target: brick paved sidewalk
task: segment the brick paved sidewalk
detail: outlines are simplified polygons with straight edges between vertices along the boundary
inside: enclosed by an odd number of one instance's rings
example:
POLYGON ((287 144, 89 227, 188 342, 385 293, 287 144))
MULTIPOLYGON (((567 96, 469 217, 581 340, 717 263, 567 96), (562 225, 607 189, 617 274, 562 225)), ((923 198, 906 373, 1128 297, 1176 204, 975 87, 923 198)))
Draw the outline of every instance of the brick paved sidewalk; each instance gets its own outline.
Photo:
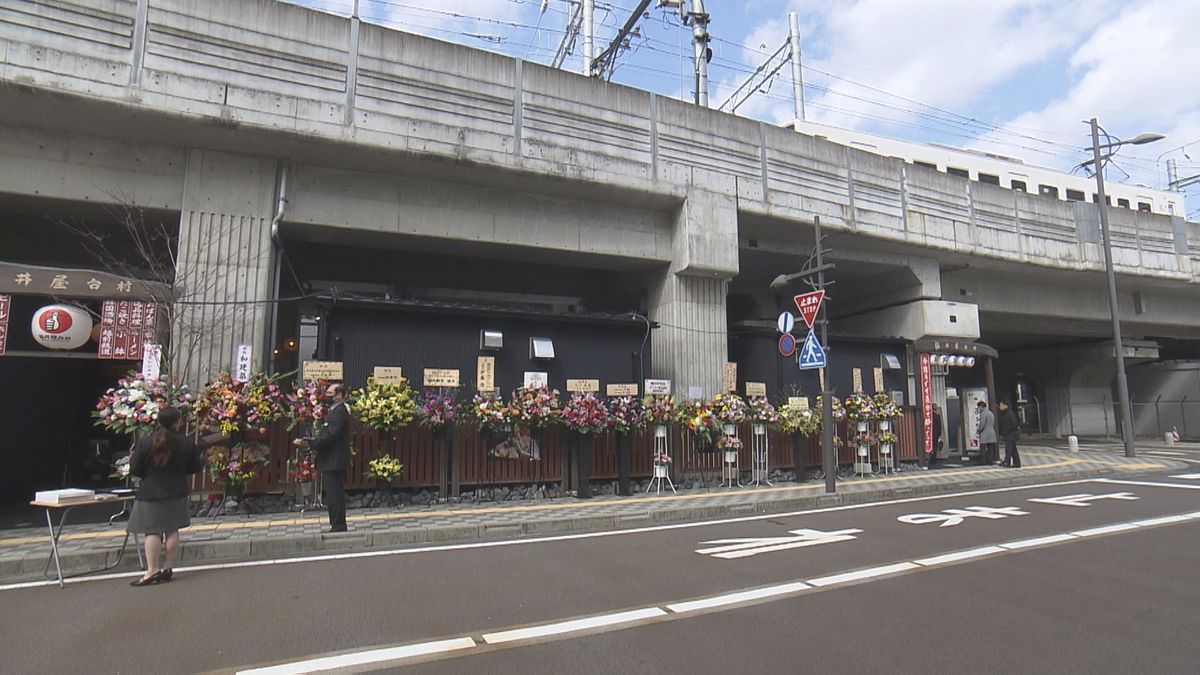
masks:
MULTIPOLYGON (((537 534, 633 527, 654 523, 783 511, 976 489, 1183 468, 1184 464, 1165 457, 1126 457, 1106 452, 1072 452, 1030 445, 1022 448, 1023 469, 973 466, 926 471, 910 470, 892 475, 838 480, 837 494, 825 495, 823 481, 778 483, 770 487, 702 489, 625 497, 604 496, 586 500, 563 498, 553 500, 354 510, 349 512, 349 534, 321 534, 327 525, 324 512, 198 518, 184 531, 179 563, 267 559, 320 551, 396 547, 419 543, 511 538, 537 534)), ((113 559, 124 536, 124 523, 67 525, 59 541, 64 573, 96 569, 113 559)), ((0 531, 0 581, 40 580, 50 552, 46 528, 0 531)), ((137 558, 131 544, 117 570, 136 570, 137 558)))

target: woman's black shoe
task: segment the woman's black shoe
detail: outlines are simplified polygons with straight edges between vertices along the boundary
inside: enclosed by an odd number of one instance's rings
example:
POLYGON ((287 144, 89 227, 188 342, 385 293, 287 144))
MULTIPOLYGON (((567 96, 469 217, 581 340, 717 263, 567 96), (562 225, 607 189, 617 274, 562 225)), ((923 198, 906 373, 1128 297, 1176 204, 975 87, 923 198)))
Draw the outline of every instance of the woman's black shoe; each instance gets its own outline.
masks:
POLYGON ((173 576, 173 570, 169 569, 165 569, 161 571, 163 576, 162 581, 165 582, 170 582, 173 576))
POLYGON ((139 587, 157 584, 164 581, 169 580, 169 577, 164 578, 164 571, 161 570, 148 577, 136 579, 129 584, 132 586, 139 587))

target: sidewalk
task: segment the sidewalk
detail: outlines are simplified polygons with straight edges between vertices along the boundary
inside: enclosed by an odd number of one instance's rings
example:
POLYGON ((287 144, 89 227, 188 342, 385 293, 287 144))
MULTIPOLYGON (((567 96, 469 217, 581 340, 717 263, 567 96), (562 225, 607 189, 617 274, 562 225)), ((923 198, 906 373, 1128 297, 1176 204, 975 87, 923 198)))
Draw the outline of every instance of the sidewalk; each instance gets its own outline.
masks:
MULTIPOLYGON (((977 467, 947 468, 928 471, 910 470, 892 475, 839 480, 836 494, 826 495, 823 482, 777 483, 771 487, 679 491, 677 495, 602 496, 587 500, 564 498, 546 501, 473 504, 438 504, 427 507, 350 510, 350 533, 321 534, 326 525, 324 512, 199 518, 184 532, 179 564, 279 558, 316 552, 395 547, 423 543, 505 539, 544 534, 644 526, 651 524, 795 510, 980 489, 1184 468, 1185 464, 1164 456, 1128 458, 1105 451, 1070 452, 1051 447, 1029 445, 1021 448, 1024 468, 977 467)), ((104 524, 67 525, 58 542, 65 574, 99 568, 116 553, 124 536, 124 522, 110 526, 104 524)), ((0 582, 40 580, 50 553, 48 532, 43 528, 0 531, 0 582)), ((137 556, 131 544, 116 572, 137 569, 137 556)))

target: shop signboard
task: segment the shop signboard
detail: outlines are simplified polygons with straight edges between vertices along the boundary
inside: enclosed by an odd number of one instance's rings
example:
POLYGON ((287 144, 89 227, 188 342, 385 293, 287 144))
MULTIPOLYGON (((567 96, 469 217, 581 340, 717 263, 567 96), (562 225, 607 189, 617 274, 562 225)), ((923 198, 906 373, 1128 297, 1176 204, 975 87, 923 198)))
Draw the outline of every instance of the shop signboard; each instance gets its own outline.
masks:
POLYGON ((766 383, 760 382, 746 382, 746 396, 752 398, 757 397, 761 397, 765 398, 767 396, 766 383))
POLYGON ((599 379, 567 379, 566 384, 566 391, 574 393, 595 393, 599 391, 599 379))
POLYGON ((922 401, 922 424, 924 439, 924 447, 926 453, 936 452, 933 441, 934 434, 933 409, 933 390, 930 354, 922 352, 919 356, 919 372, 922 401))
POLYGON ((100 327, 98 339, 99 344, 98 355, 99 359, 122 359, 137 360, 143 358, 143 344, 156 343, 158 311, 156 303, 133 300, 107 300, 102 303, 100 327))
POLYGON ((436 369, 426 368, 423 372, 423 386, 430 387, 456 388, 460 386, 460 371, 457 369, 436 369))
POLYGON ((11 309, 11 296, 4 294, 0 294, 0 357, 5 354, 6 348, 8 325, 9 317, 11 309))
POLYGON ((378 384, 397 385, 403 382, 402 368, 398 366, 374 366, 372 376, 374 383, 378 384))
POLYGON ((638 396, 638 384, 609 384, 606 388, 606 394, 611 397, 620 396, 638 396))
POLYGON ((477 359, 477 369, 476 386, 478 391, 482 392, 487 391, 491 391, 495 389, 495 357, 491 356, 479 356, 477 359))

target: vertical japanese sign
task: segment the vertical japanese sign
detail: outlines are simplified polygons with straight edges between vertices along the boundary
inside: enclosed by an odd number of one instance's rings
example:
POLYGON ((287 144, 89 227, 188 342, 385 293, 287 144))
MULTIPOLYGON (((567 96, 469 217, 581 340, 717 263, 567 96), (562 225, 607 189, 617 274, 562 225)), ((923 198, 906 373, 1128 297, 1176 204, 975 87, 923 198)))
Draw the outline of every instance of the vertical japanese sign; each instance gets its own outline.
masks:
POLYGON ((151 381, 158 379, 161 373, 161 346, 155 343, 147 342, 143 344, 142 355, 142 367, 141 374, 143 379, 151 381))
POLYGON ((933 391, 930 354, 922 353, 919 357, 920 383, 922 399, 922 425, 924 432, 924 447, 926 453, 931 453, 936 450, 933 446, 934 431, 933 426, 933 391))
POLYGON ((98 355, 102 359, 110 359, 135 360, 144 358, 144 345, 156 342, 157 314, 157 304, 150 302, 123 300, 119 301, 107 300, 102 303, 98 355))
POLYGON ((0 294, 0 356, 4 356, 6 349, 8 324, 11 307, 11 296, 0 294))
POLYGON ((234 377, 235 381, 240 382, 248 382, 250 378, 251 366, 251 344, 242 343, 238 346, 235 358, 234 377))

